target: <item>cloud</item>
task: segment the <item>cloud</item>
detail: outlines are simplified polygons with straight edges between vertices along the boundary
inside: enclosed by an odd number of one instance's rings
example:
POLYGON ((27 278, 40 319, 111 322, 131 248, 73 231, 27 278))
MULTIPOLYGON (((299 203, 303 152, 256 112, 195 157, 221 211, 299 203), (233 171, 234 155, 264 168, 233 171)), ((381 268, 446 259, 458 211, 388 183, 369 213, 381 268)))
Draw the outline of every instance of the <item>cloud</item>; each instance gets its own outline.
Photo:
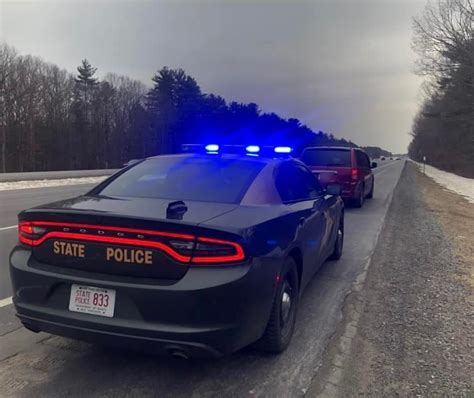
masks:
POLYGON ((1 2, 1 37, 23 53, 33 53, 73 71, 85 56, 104 74, 110 71, 126 74, 148 83, 154 72, 162 66, 181 67, 197 79, 204 91, 223 95, 226 99, 257 103, 266 111, 274 111, 286 117, 297 117, 316 130, 322 129, 365 145, 380 145, 395 151, 405 151, 409 140, 408 132, 417 107, 416 98, 420 80, 412 75, 414 55, 411 51, 411 18, 422 10, 425 0, 396 1, 370 0, 325 0, 319 1, 108 1, 1 2))

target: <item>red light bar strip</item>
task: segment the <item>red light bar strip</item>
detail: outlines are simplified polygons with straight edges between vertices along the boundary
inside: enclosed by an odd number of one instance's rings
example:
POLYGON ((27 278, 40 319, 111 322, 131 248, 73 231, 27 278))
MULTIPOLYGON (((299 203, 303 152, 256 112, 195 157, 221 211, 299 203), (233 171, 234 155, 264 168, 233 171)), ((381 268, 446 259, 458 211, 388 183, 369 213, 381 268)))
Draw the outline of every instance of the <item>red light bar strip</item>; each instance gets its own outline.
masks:
POLYGON ((112 237, 96 235, 91 235, 79 233, 73 233, 57 231, 52 231, 47 233, 40 238, 36 240, 27 239, 20 235, 19 240, 23 243, 34 246, 39 246, 46 240, 52 238, 57 238, 96 242, 128 245, 130 246, 147 247, 160 250, 169 255, 176 260, 185 263, 189 263, 190 259, 190 256, 184 256, 178 253, 165 244, 158 242, 116 237, 112 237))
POLYGON ((195 239, 194 235, 175 233, 160 231, 149 230, 130 228, 122 227, 106 226, 90 224, 66 223, 61 222, 41 221, 26 221, 27 224, 33 226, 45 226, 66 227, 90 229, 109 231, 141 234, 167 237, 180 239, 191 240, 195 239))
POLYGON ((20 233, 19 238, 20 242, 30 246, 39 246, 46 240, 50 238, 60 238, 116 244, 121 244, 134 246, 155 248, 164 252, 176 260, 183 263, 208 264, 235 262, 244 260, 245 256, 243 249, 241 245, 230 241, 203 237, 197 237, 193 235, 131 228, 106 226, 91 224, 68 223, 47 221, 23 221, 19 223, 19 229, 20 233), (236 254, 224 256, 185 256, 178 253, 172 248, 164 243, 137 239, 96 235, 58 231, 51 231, 36 239, 30 239, 21 235, 21 232, 31 233, 30 226, 42 226, 65 227, 90 229, 117 232, 134 233, 139 234, 166 237, 187 240, 197 240, 202 242, 213 243, 232 246, 235 250, 236 254))
POLYGON ((220 244, 227 245, 234 247, 236 254, 232 255, 222 256, 203 256, 201 257, 197 256, 193 256, 192 263, 198 264, 207 263, 218 263, 235 262, 242 261, 245 257, 245 255, 241 245, 230 241, 201 237, 197 237, 198 241, 203 242, 220 244))

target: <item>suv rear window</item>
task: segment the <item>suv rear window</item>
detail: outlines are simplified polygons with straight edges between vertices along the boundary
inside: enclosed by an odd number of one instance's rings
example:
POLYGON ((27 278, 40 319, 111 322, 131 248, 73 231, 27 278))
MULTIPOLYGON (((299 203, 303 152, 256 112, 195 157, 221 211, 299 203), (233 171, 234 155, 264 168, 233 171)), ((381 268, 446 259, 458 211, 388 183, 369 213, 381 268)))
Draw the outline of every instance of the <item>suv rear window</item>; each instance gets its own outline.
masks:
POLYGON ((95 193, 106 196, 127 197, 138 197, 228 203, 238 203, 241 199, 256 176, 263 168, 266 163, 260 162, 235 159, 223 159, 219 157, 203 156, 193 157, 162 157, 148 159, 134 166, 112 181, 101 190, 95 193))
POLYGON ((301 158, 303 162, 310 166, 336 166, 351 167, 351 151, 344 149, 328 149, 322 148, 320 149, 316 148, 314 149, 308 149, 304 151, 301 158))

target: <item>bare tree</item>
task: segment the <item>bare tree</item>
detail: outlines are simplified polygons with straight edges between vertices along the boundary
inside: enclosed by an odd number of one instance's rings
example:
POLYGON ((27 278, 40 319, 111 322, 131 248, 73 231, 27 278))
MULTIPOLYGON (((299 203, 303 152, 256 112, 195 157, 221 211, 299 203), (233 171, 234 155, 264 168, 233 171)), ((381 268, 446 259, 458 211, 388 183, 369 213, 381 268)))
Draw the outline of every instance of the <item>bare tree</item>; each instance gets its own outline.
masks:
POLYGON ((0 43, 0 132, 1 146, 0 150, 1 162, 1 171, 6 172, 7 156, 7 126, 9 113, 10 109, 9 104, 9 89, 11 85, 11 78, 13 70, 13 64, 17 55, 14 49, 4 43, 0 43))
POLYGON ((416 72, 427 77, 424 87, 425 95, 425 102, 413 125, 413 141, 410 147, 410 155, 418 160, 425 155, 433 165, 469 176, 474 176, 474 9, 472 0, 439 0, 435 2, 429 2, 422 17, 414 21, 414 32, 413 47, 419 55, 416 72))

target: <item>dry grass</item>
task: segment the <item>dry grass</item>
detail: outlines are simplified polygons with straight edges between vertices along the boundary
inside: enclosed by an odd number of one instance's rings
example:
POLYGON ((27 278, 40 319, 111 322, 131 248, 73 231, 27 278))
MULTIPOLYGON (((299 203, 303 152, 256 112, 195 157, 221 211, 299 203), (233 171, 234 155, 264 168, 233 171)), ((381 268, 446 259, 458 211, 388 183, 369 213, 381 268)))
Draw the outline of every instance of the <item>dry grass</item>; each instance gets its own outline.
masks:
POLYGON ((440 223, 445 230, 451 241, 456 251, 456 255, 460 257, 461 262, 467 265, 467 279, 474 290, 474 204, 470 203, 461 196, 445 189, 430 178, 417 171, 417 178, 423 194, 424 199, 430 211, 435 213, 440 223))

